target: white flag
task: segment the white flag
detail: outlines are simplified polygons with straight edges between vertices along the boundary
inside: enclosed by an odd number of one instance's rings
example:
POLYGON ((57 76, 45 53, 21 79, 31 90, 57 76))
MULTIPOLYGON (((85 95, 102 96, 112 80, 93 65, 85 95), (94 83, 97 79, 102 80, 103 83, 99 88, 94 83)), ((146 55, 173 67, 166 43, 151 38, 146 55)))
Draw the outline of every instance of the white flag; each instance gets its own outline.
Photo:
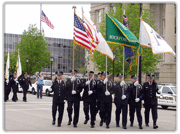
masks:
POLYGON ((9 83, 9 73, 10 63, 9 50, 8 52, 7 60, 6 64, 6 68, 5 77, 9 83))
POLYGON ((18 55, 16 67, 17 67, 17 79, 20 75, 21 77, 22 72, 22 68, 21 64, 19 51, 18 50, 18 55))
POLYGON ((175 56, 175 52, 173 50, 161 36, 152 28, 145 22, 141 19, 140 24, 140 36, 139 40, 141 45, 147 47, 152 48, 152 51, 154 55, 163 54, 173 54, 171 55, 175 56))
POLYGON ((84 21, 85 21, 84 25, 86 28, 87 31, 88 29, 87 33, 89 33, 90 37, 90 41, 92 41, 92 42, 96 47, 95 46, 95 51, 97 51, 107 56, 113 60, 113 54, 109 46, 106 41, 103 37, 102 35, 97 29, 94 23, 90 20, 88 20, 83 14, 84 21))

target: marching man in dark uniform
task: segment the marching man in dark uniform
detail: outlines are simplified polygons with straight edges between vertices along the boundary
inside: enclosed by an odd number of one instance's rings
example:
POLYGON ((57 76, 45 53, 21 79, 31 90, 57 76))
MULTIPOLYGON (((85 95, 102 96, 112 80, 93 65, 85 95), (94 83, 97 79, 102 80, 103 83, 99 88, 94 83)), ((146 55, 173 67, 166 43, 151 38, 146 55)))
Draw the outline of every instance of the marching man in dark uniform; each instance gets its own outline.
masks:
POLYGON ((14 71, 13 74, 14 75, 10 77, 10 79, 9 83, 13 90, 13 94, 12 101, 16 102, 18 100, 17 95, 18 89, 18 85, 19 81, 18 80, 16 71, 14 71))
POLYGON ((52 107, 52 116, 53 118, 52 125, 55 125, 56 115, 57 109, 58 107, 58 114, 59 112, 58 119, 58 123, 57 127, 61 127, 61 123, 63 118, 64 108, 64 104, 66 99, 67 93, 67 91, 65 83, 62 79, 63 72, 59 71, 57 71, 57 75, 55 80, 53 81, 53 85, 51 86, 52 90, 51 92, 54 92, 52 107))
MULTIPOLYGON (((100 126, 104 125, 103 124, 103 122, 105 119, 106 125, 107 130, 109 127, 110 121, 111 123, 111 119, 112 103, 112 83, 109 81, 108 80, 106 77, 106 72, 102 72, 102 76, 103 82, 101 86, 100 88, 99 86, 98 90, 101 90, 97 92, 99 92, 100 104, 100 115, 101 117, 100 126), (106 87, 106 83, 107 85, 107 90, 106 87)), ((108 72, 107 73, 108 75, 108 72)))
POLYGON ((27 102, 27 98, 26 95, 29 88, 29 85, 32 86, 31 83, 30 79, 31 78, 27 77, 27 72, 23 75, 25 76, 22 76, 19 80, 19 82, 23 89, 23 101, 26 102, 27 102))
POLYGON ((77 70, 74 70, 74 77, 71 69, 70 73, 71 71, 71 76, 72 76, 71 80, 67 80, 66 84, 67 88, 67 92, 68 96, 67 94, 68 105, 67 109, 69 120, 68 125, 71 125, 72 117, 73 108, 72 107, 74 104, 74 113, 73 126, 76 127, 77 127, 77 124, 79 120, 79 116, 80 102, 81 98, 80 94, 82 90, 81 86, 80 79, 76 78, 77 70), (74 84, 74 89, 73 87, 74 84))
POLYGON ((151 108, 152 110, 153 126, 154 129, 158 128, 157 123, 156 125, 157 119, 157 102, 156 93, 160 94, 160 92, 158 92, 158 87, 157 83, 153 80, 154 75, 150 74, 146 76, 148 76, 148 81, 144 83, 142 89, 144 95, 143 99, 144 98, 145 115, 145 122, 146 126, 149 126, 149 114, 151 108))
POLYGON ((123 75, 122 74, 118 74, 117 78, 118 76, 120 81, 121 82, 116 82, 114 87, 113 91, 115 94, 114 102, 116 106, 116 113, 115 111, 116 118, 116 127, 120 127, 119 125, 120 117, 121 109, 122 111, 122 121, 123 129, 127 129, 126 124, 127 126, 127 116, 128 100, 129 94, 128 89, 127 91, 128 86, 123 79, 123 75))
POLYGON ((92 128, 94 128, 95 123, 96 109, 97 111, 96 106, 96 81, 92 78, 94 73, 95 72, 92 71, 88 72, 89 81, 88 78, 85 83, 83 95, 83 108, 85 116, 85 120, 84 124, 88 124, 87 123, 89 119, 89 111, 90 109, 91 119, 91 123, 90 121, 91 127, 92 128))
POLYGON ((142 87, 137 80, 137 76, 136 75, 132 75, 131 77, 133 82, 131 85, 130 83, 128 87, 129 93, 129 104, 130 118, 130 122, 131 122, 130 126, 133 127, 134 119, 134 114, 136 110, 136 113, 139 125, 139 129, 143 129, 142 124, 141 106, 141 101, 143 96, 142 93, 142 87))
MULTIPOLYGON (((99 117, 100 115, 101 120, 103 120, 101 115, 100 114, 100 99, 101 101, 100 96, 101 96, 99 92, 100 91, 102 90, 98 88, 102 88, 103 81, 102 78, 102 74, 100 71, 98 74, 99 78, 96 82, 96 114, 97 116, 98 111, 99 113, 99 117)), ((96 117, 95 115, 95 119, 96 117)))
POLYGON ((5 102, 9 99, 9 95, 11 88, 8 81, 4 75, 4 100, 5 102))

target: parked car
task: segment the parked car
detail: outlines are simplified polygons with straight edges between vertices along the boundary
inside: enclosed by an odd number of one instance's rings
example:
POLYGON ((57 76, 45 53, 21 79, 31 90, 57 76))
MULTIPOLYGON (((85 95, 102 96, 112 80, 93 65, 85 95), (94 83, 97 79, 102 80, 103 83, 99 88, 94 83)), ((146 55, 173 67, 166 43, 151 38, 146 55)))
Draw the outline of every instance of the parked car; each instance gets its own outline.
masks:
POLYGON ((161 93, 162 94, 157 94, 158 101, 158 105, 160 105, 163 109, 167 109, 169 107, 176 107, 176 96, 177 98, 176 93, 176 86, 168 85, 158 85, 159 90, 161 93))
MULTIPOLYGON (((43 82, 42 93, 45 94, 47 95, 45 96, 50 96, 52 94, 54 94, 49 92, 53 90, 51 88, 52 84, 52 81, 50 80, 44 80, 43 82)), ((34 96, 37 92, 37 82, 36 82, 33 84, 32 85, 31 91, 34 96)))

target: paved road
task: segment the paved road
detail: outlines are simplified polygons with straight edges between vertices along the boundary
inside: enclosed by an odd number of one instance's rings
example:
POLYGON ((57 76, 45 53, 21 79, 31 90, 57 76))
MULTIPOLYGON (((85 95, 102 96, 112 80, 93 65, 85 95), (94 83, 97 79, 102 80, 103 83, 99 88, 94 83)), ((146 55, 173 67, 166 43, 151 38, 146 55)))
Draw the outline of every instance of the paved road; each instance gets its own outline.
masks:
MULTIPOLYGON (((97 115, 95 128, 90 128, 90 122, 86 125, 83 124, 84 120, 83 105, 81 101, 80 112, 80 116, 78 126, 79 127, 75 128, 72 125, 70 126, 67 125, 68 119, 67 110, 66 112, 67 105, 65 102, 65 108, 63 120, 61 126, 62 127, 57 127, 57 124, 53 126, 51 123, 52 123, 52 116, 51 112, 52 102, 52 97, 49 97, 43 96, 43 99, 37 99, 36 96, 37 95, 27 94, 27 102, 23 102, 22 99, 22 93, 18 93, 19 102, 12 102, 10 99, 9 101, 4 103, 4 125, 3 127, 5 131, 18 131, 22 130, 27 131, 85 131, 89 130, 98 131, 172 131, 176 130, 176 109, 172 108, 166 110, 159 108, 158 111, 158 121, 157 123, 159 127, 158 129, 153 129, 153 125, 152 116, 150 116, 150 122, 149 127, 146 127, 144 123, 144 108, 142 108, 143 124, 143 130, 139 130, 138 124, 137 122, 136 115, 135 118, 134 127, 130 127, 129 116, 128 117, 127 129, 126 130, 122 129, 122 125, 120 123, 120 128, 116 128, 115 117, 115 106, 113 103, 112 112, 112 116, 111 120, 110 129, 106 129, 105 123, 101 128, 99 125, 100 120, 99 115, 97 115)), ((12 98, 12 92, 9 97, 12 98)))

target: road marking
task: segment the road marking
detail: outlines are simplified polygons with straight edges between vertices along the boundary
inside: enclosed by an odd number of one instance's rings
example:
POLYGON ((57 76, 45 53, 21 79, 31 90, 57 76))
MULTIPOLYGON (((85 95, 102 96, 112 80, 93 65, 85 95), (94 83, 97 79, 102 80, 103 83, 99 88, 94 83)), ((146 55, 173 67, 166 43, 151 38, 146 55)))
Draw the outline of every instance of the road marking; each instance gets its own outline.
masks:
POLYGON ((48 110, 53 108, 34 108, 32 109, 9 109, 5 110, 6 112, 11 111, 24 111, 37 110, 48 110))

